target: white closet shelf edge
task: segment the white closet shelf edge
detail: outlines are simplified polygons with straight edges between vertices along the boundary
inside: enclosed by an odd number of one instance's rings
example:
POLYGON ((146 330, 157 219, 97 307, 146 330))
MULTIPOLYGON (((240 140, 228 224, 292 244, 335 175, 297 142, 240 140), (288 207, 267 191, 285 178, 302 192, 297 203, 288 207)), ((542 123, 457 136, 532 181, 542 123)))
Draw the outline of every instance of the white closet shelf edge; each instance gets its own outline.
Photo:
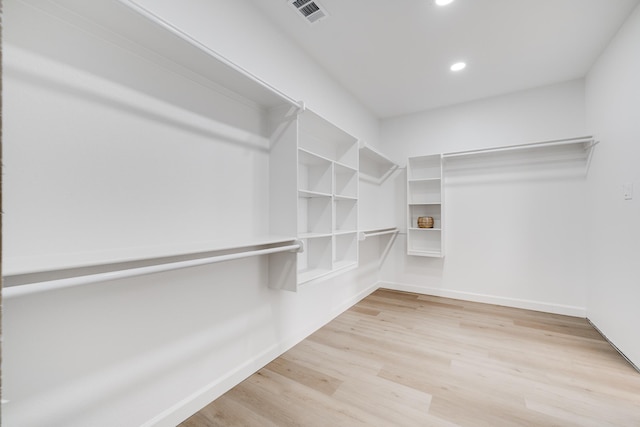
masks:
POLYGON ((557 146, 577 145, 581 144, 585 150, 588 150, 598 143, 598 141, 594 141, 593 136, 583 136, 580 137, 561 139, 536 142, 512 145, 486 148, 480 149, 445 153, 441 154, 443 158, 452 158, 480 154, 527 149, 538 148, 545 148, 557 146))

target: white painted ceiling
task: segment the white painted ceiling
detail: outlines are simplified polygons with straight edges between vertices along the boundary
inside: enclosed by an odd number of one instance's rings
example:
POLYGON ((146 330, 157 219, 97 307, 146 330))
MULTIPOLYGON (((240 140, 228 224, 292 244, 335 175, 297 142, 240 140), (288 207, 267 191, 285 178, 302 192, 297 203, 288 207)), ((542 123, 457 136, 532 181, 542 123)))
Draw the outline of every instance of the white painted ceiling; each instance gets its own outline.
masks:
POLYGON ((456 0, 448 6, 436 6, 433 0, 317 0, 331 16, 315 24, 309 24, 284 0, 247 0, 260 10, 263 15, 306 51, 311 57, 378 117, 385 118, 575 79, 583 77, 640 0, 456 0), (467 69, 455 74, 449 71, 449 65, 459 60, 467 61, 467 69))

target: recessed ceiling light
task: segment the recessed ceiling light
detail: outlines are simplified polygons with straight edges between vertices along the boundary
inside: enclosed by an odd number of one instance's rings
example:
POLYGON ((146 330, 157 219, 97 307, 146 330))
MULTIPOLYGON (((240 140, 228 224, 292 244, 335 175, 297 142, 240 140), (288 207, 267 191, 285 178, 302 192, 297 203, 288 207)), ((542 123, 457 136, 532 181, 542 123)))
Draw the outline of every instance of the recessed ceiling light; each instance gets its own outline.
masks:
POLYGON ((453 2, 453 0, 435 0, 435 3, 440 6, 444 6, 449 4, 453 2))
POLYGON ((463 70, 466 66, 466 63, 462 62, 458 62, 451 65, 450 70, 455 72, 463 70))

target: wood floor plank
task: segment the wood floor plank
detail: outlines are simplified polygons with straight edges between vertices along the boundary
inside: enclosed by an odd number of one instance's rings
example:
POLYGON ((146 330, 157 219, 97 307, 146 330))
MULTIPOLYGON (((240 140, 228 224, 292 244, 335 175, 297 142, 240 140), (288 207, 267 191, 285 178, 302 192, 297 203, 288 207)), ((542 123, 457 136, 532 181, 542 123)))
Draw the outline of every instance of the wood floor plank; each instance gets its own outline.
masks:
POLYGON ((369 377, 356 378, 345 381, 337 390, 333 397, 341 401, 357 407, 389 423, 400 426, 406 426, 427 425, 431 417, 428 412, 432 396, 412 388, 374 376, 369 377))
POLYGON ((303 366, 293 361, 282 358, 278 358, 264 368, 312 388, 324 394, 331 395, 336 391, 343 381, 308 366, 303 366))
POLYGON ((307 366, 339 379, 343 380, 354 377, 363 377, 375 376, 383 366, 382 362, 366 357, 360 357, 356 354, 345 352, 339 349, 309 340, 305 340, 281 356, 283 359, 293 361, 303 366, 307 366))
POLYGON ((640 427, 640 375, 600 335, 585 319, 389 290, 378 290, 184 422, 182 427, 255 426, 425 426, 443 427, 512 426, 607 426, 640 427))

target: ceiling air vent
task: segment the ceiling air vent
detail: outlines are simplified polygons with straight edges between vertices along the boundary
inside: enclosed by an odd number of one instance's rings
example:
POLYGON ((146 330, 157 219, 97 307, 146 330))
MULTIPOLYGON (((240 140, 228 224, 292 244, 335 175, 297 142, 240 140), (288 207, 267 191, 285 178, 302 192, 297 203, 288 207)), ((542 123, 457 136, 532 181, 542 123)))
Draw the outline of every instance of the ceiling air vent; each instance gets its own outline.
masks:
POLYGON ((326 10, 315 0, 288 0, 288 3, 309 23, 315 23, 319 21, 328 16, 326 10))

